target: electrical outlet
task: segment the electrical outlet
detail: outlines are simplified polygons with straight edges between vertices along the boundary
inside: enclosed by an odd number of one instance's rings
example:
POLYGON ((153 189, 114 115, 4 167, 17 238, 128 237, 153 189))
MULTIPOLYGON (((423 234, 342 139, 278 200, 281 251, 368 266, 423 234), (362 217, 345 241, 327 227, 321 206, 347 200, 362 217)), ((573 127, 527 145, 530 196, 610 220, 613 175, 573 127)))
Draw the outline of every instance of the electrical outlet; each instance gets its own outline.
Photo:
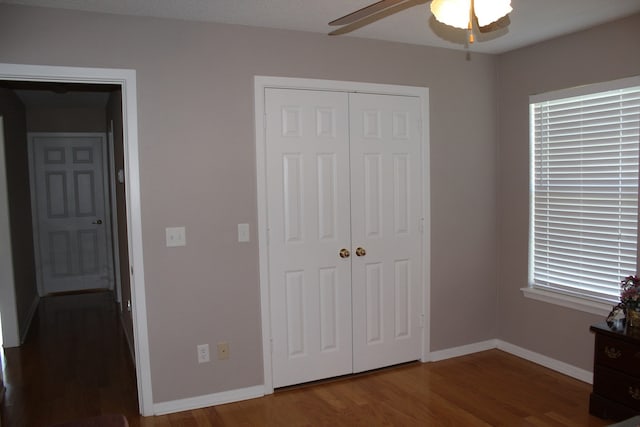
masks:
POLYGON ((229 344, 226 342, 219 342, 218 344, 217 342, 217 347, 218 359, 221 360, 229 359, 229 344))
POLYGON ((210 361, 210 353, 209 344, 199 344, 201 345, 197 345, 197 355, 198 363, 205 363, 210 361))
POLYGON ((166 235, 166 247, 171 247, 186 246, 186 232, 185 227, 168 227, 165 229, 166 235))
POLYGON ((249 224, 245 223, 241 224, 237 224, 238 237, 238 242, 249 242, 250 240, 250 233, 249 224))

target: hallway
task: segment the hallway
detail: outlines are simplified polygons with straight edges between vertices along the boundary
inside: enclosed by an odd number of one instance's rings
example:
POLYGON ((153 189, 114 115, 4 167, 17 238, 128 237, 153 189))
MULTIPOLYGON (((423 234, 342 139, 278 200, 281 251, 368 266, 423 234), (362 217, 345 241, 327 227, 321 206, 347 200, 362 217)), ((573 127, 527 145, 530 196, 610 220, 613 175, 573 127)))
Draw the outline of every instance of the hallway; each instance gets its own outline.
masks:
POLYGON ((111 292, 89 293, 46 297, 42 298, 25 343, 21 347, 4 349, 5 365, 4 379, 7 389, 2 411, 2 427, 21 426, 39 427, 75 419, 110 413, 122 413, 129 417, 138 415, 135 369, 119 319, 117 305, 111 292))

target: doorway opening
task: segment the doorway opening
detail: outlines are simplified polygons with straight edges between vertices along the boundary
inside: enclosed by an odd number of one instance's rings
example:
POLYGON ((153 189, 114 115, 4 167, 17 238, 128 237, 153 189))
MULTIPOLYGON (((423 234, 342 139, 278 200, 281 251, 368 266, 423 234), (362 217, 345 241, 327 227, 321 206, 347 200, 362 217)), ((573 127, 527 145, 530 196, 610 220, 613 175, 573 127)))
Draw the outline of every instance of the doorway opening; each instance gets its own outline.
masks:
MULTIPOLYGON (((114 276, 131 282, 129 299, 121 288, 117 294, 125 313, 130 312, 130 344, 134 353, 139 409, 142 415, 152 415, 152 400, 151 389, 142 250, 137 130, 136 76, 133 70, 38 66, 9 64, 0 64, 0 80, 5 84, 0 86, 6 90, 40 91, 44 88, 54 95, 73 92, 102 94, 111 100, 114 120, 106 121, 105 134, 112 148, 110 156, 119 157, 116 149, 120 149, 120 168, 114 163, 110 166, 115 167, 112 181, 123 178, 121 200, 117 200, 116 190, 109 193, 115 195, 110 204, 119 209, 113 209, 113 218, 122 219, 122 224, 114 224, 119 240, 114 247, 126 248, 126 257, 119 250, 116 258, 122 261, 114 276)), ((23 268, 21 263, 19 271, 13 271, 14 277, 0 285, 2 293, 12 296, 0 302, 0 312, 2 316, 2 330, 5 346, 17 346, 28 327, 25 323, 37 307, 37 298, 33 298, 34 303, 19 300, 24 298, 18 285, 24 277, 16 277, 22 275, 35 275, 36 268, 23 268), (16 306, 22 302, 21 313, 17 313, 16 306)), ((31 239, 13 239, 9 254, 2 254, 0 261, 12 263, 11 258, 29 252, 22 247, 31 239)), ((10 161, 0 163, 0 174, 10 176, 15 171, 10 161)), ((10 206, 3 199, 0 203, 0 217, 4 214, 8 217, 10 206)), ((0 233, 10 236, 15 224, 8 225, 0 233)), ((30 193, 17 191, 10 182, 7 188, 16 193, 30 193)), ((14 148, 10 143, 6 147, 14 148)), ((23 223, 24 229, 30 229, 23 223)))

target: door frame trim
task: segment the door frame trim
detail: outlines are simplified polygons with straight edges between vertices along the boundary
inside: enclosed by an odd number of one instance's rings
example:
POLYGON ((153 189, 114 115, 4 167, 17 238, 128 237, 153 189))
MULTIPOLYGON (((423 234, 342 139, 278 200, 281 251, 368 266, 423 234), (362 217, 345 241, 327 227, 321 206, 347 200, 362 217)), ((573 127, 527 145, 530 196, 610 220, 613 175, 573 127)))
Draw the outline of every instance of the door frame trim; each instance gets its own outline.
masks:
POLYGON ((274 392, 272 372, 271 341, 271 309, 269 299, 268 219, 267 214, 266 151, 266 121, 265 90, 271 88, 371 93, 376 94, 419 97, 421 108, 422 125, 421 152, 423 193, 422 214, 423 221, 422 248, 423 299, 422 306, 424 318, 423 322, 421 362, 429 361, 430 345, 430 261, 431 257, 430 238, 430 209, 429 128, 429 88, 423 87, 326 80, 264 76, 254 76, 254 92, 255 124, 258 227, 259 271, 261 307, 264 383, 264 394, 270 394, 274 392))
MULTIPOLYGON (((0 63, 0 79, 7 80, 42 82, 56 82, 118 85, 122 88, 123 128, 126 179, 128 239, 129 255, 131 270, 132 315, 134 330, 135 363, 140 414, 147 416, 153 415, 153 403, 148 332, 144 271, 141 214, 139 153, 138 146, 138 127, 136 71, 130 69, 93 68, 32 65, 0 63)), ((0 173, 5 174, 5 162, 0 165, 0 173)), ((6 204, 1 204, 0 209, 7 210, 6 204)), ((13 287, 13 283, 4 285, 13 287)))

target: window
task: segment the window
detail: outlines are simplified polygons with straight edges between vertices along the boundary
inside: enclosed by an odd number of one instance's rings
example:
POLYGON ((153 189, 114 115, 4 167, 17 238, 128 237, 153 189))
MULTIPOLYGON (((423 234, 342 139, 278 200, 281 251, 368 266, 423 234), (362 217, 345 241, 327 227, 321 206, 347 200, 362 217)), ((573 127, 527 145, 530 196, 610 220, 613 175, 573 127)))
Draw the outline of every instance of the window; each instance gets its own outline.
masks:
POLYGON ((626 275, 636 274, 638 230, 638 202, 640 107, 640 78, 632 78, 534 96, 530 100, 531 164, 531 194, 529 290, 550 291, 563 300, 583 300, 587 303, 606 303, 609 307, 618 300, 620 280, 626 275))

